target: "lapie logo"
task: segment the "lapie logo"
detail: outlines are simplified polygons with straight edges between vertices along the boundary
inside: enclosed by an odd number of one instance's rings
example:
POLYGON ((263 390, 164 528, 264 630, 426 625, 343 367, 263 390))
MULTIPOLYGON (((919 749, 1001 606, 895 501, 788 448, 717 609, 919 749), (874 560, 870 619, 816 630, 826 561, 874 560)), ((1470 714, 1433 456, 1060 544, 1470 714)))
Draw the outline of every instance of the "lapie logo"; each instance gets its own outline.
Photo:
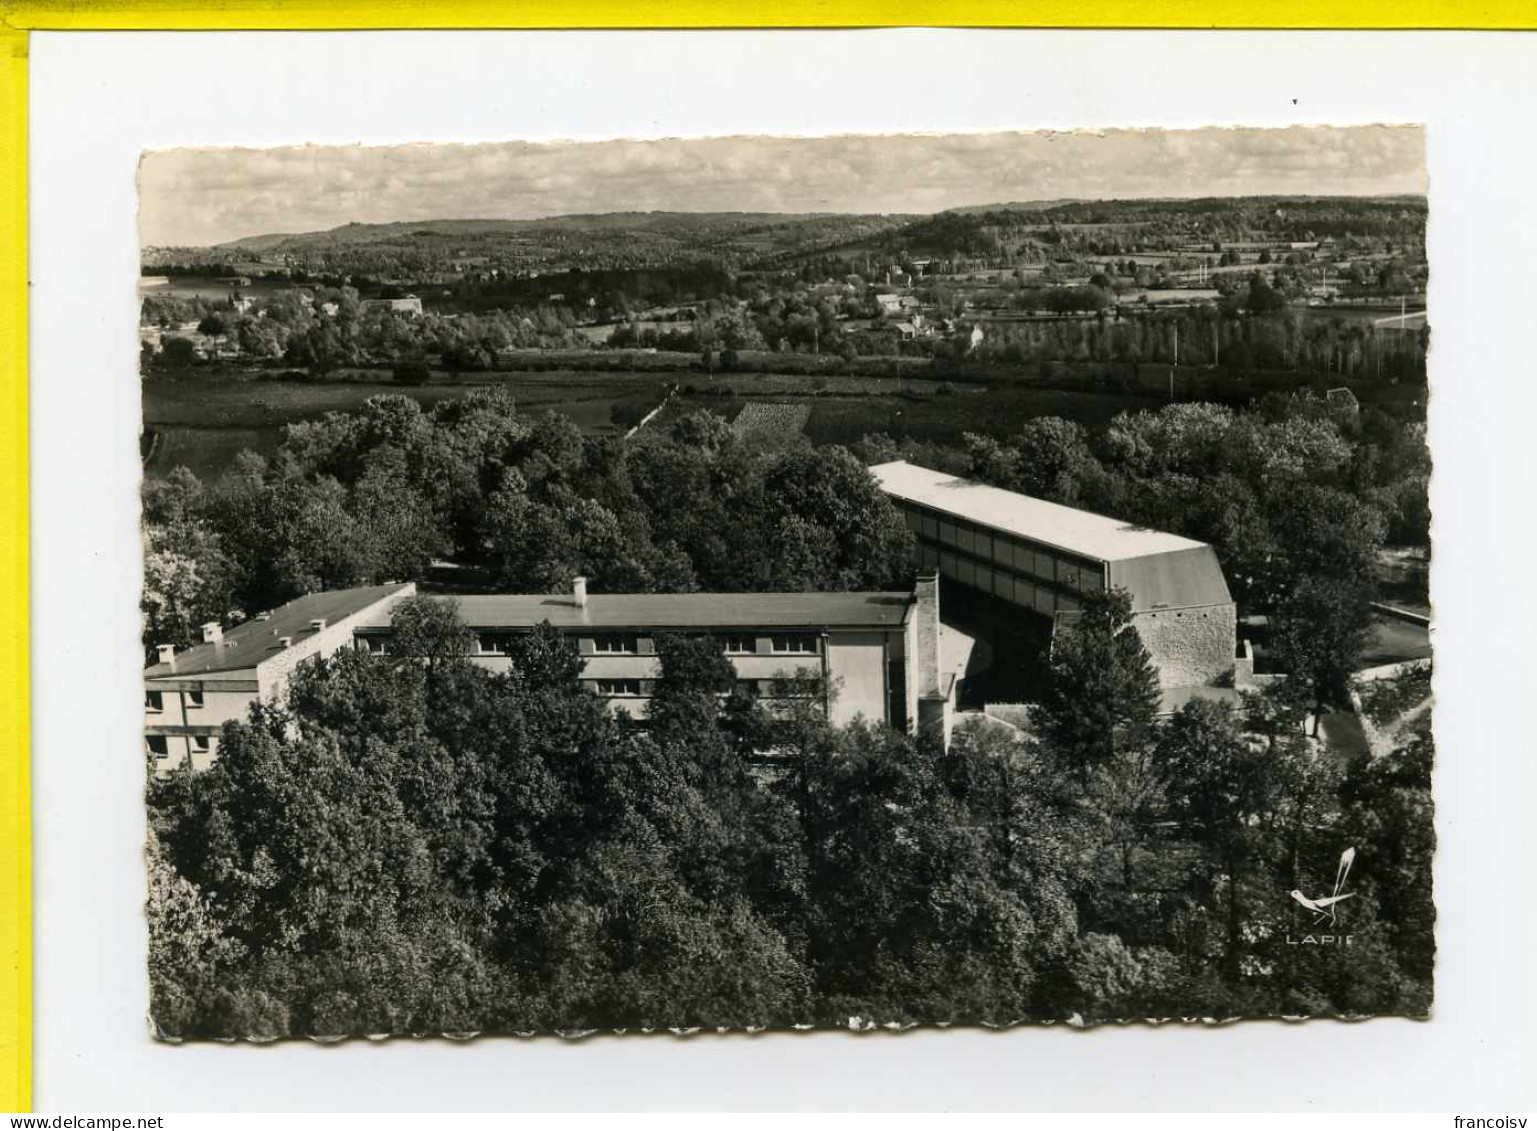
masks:
MULTIPOLYGON (((1341 854, 1333 887, 1329 895, 1310 897, 1299 890, 1292 890, 1288 895, 1314 915, 1313 925, 1318 926, 1327 923, 1331 929, 1336 925, 1339 913, 1338 905, 1355 894, 1343 890, 1354 862, 1356 852, 1354 847, 1349 847, 1341 854)), ((1294 939, 1288 933, 1287 942, 1293 945, 1351 945, 1353 936, 1332 934, 1308 934, 1299 939, 1294 939)))

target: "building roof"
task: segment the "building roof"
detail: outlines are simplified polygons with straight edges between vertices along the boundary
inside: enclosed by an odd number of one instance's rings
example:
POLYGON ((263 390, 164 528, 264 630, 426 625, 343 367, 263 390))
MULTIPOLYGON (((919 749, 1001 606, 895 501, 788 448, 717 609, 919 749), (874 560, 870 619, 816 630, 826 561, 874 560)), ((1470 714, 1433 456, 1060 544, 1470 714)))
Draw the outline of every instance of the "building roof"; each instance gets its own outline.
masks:
POLYGON ((1109 563, 1108 585, 1123 589, 1131 595, 1133 612, 1151 612, 1228 604, 1232 599, 1214 550, 1209 545, 1197 544, 1192 548, 1123 559, 1109 563))
POLYGON ((232 679, 237 672, 246 678, 254 678, 257 665, 281 652, 277 639, 290 636, 295 643, 312 634, 311 621, 324 619, 330 624, 362 612, 385 598, 410 588, 407 584, 394 583, 382 585, 314 593, 296 599, 272 611, 266 619, 252 619, 225 632, 219 642, 198 644, 176 655, 173 664, 157 663, 145 668, 144 678, 177 678, 216 673, 232 679))
POLYGON ((1110 562, 1200 548, 1207 544, 1179 536, 934 471, 900 460, 870 468, 885 493, 1084 557, 1110 562))
MULTIPOLYGON (((676 630, 775 628, 888 628, 901 626, 915 597, 908 592, 856 592, 852 593, 618 594, 590 594, 584 607, 577 606, 571 594, 519 594, 469 595, 457 597, 460 618, 476 629, 531 628, 547 620, 557 628, 676 630)), ((359 627, 388 628, 389 613, 381 611, 359 627)))

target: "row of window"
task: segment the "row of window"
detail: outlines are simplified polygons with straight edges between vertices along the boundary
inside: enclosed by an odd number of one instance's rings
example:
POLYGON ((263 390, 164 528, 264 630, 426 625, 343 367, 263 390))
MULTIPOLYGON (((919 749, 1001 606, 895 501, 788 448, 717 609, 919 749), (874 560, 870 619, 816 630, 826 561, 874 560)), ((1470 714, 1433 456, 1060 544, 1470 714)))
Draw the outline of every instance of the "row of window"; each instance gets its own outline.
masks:
POLYGON ((919 558, 923 565, 937 569, 945 577, 1049 616, 1059 612, 1076 610, 1082 607, 1079 599, 1005 570, 981 564, 956 553, 941 550, 926 544, 919 544, 919 558))
MULTIPOLYGON (((770 652, 779 655, 812 655, 818 652, 818 636, 814 634, 781 634, 770 637, 770 652)), ((641 637, 636 634, 601 634, 593 637, 593 653, 600 655, 639 655, 641 637)), ((758 637, 746 634, 724 634, 717 637, 725 654, 751 655, 758 653, 758 637)), ((506 655, 510 653, 513 635, 488 633, 477 636, 477 653, 481 655, 506 655)), ((387 637, 374 635, 358 637, 358 648, 381 656, 387 652, 387 637)))
MULTIPOLYGON (((773 654, 788 655, 810 655, 818 652, 818 637, 813 634, 782 634, 770 636, 770 649, 773 654)), ((640 636, 625 634, 607 634, 593 637, 593 654, 606 655, 632 655, 638 653, 640 636)), ((725 654, 751 655, 758 653, 758 640, 755 636, 743 634, 725 634, 717 637, 725 654)))
MULTIPOLYGON (((753 696, 769 696, 779 690, 789 695, 811 695, 820 692, 821 681, 815 678, 793 677, 773 680, 741 679, 736 681, 737 689, 753 696)), ((654 680, 645 679, 600 679, 593 682, 593 688, 598 695, 605 697, 636 697, 653 694, 654 680)))
MULTIPOLYGON (((778 655, 813 655, 819 652, 819 635, 810 633, 772 635, 770 639, 770 653, 778 655)), ((641 637, 637 634, 600 634, 592 637, 593 653, 599 655, 639 655, 641 637)), ((728 634, 717 635, 723 651, 729 655, 753 655, 759 652, 758 638, 751 634, 728 634)), ((509 655, 514 635, 485 633, 477 636, 476 653, 485 656, 509 655)), ((388 637, 383 635, 361 635, 356 638, 356 647, 373 655, 388 654, 388 637)))
MULTIPOLYGON (((164 711, 164 692, 160 690, 145 690, 145 708, 147 712, 158 713, 164 711)), ((187 709, 204 707, 204 693, 200 690, 189 690, 184 692, 187 709)))
POLYGON ((1096 593, 1104 589, 1103 568, 1100 563, 1068 554, 1010 535, 1002 534, 966 521, 939 515, 911 504, 899 504, 910 530, 921 539, 1029 577, 1037 584, 1051 584, 1077 595, 1096 593))
MULTIPOLYGON (((163 759, 169 756, 168 736, 162 735, 148 735, 146 739, 147 748, 152 755, 158 759, 163 759)), ((192 751, 196 753, 208 753, 211 749, 212 736, 200 735, 192 735, 190 739, 192 751)))

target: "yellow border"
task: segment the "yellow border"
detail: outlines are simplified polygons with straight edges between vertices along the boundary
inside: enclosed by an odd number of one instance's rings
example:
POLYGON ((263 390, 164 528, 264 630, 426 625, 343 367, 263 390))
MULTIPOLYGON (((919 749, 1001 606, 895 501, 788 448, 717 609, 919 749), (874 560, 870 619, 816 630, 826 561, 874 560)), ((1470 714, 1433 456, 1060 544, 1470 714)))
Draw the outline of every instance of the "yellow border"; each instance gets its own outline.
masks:
POLYGON ((1530 0, 1296 0, 1286 5, 1247 0, 979 0, 597 0, 207 0, 0 0, 0 341, 0 1111, 29 1111, 32 1079, 29 605, 28 573, 27 200, 27 55, 30 30, 147 30, 703 27, 873 27, 888 26, 1225 28, 1530 29, 1537 26, 1537 6, 1530 0))
POLYGON ((1529 0, 1293 0, 1288 5, 1247 0, 968 0, 435 0, 0 0, 0 23, 19 30, 143 30, 543 28, 852 27, 917 26, 1127 28, 1530 29, 1537 25, 1537 7, 1529 0))
POLYGON ((1530 29, 1537 25, 1537 9, 1530 0, 1296 0, 1284 5, 1257 0, 909 0, 509 0, 172 0, 0 0, 0 21, 14 29, 85 30, 130 29, 211 30, 272 29, 610 28, 971 26, 992 27, 1530 29))
POLYGON ((27 33, 0 27, 0 219, 0 1110, 30 1111, 31 1077, 31 854, 29 785, 30 735, 28 536, 27 232, 27 33))

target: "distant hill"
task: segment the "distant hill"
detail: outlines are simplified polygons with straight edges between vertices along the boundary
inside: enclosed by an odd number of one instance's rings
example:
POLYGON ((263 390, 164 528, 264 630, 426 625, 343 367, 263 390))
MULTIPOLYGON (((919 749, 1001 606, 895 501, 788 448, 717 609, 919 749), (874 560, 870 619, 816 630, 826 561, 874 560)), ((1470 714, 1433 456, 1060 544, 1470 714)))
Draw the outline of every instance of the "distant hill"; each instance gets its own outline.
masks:
POLYGON ((821 213, 707 212, 630 211, 594 214, 572 214, 530 219, 447 219, 377 223, 349 223, 335 228, 305 233, 273 233, 244 237, 215 246, 224 250, 268 251, 287 245, 390 243, 415 237, 477 237, 550 231, 644 231, 664 233, 689 233, 704 230, 792 224, 835 218, 843 214, 821 213))
POLYGON ((1086 203, 1085 198, 1060 198, 1035 201, 1021 201, 962 206, 943 211, 963 215, 983 214, 991 212, 1023 212, 1040 211, 1068 205, 1086 203))

